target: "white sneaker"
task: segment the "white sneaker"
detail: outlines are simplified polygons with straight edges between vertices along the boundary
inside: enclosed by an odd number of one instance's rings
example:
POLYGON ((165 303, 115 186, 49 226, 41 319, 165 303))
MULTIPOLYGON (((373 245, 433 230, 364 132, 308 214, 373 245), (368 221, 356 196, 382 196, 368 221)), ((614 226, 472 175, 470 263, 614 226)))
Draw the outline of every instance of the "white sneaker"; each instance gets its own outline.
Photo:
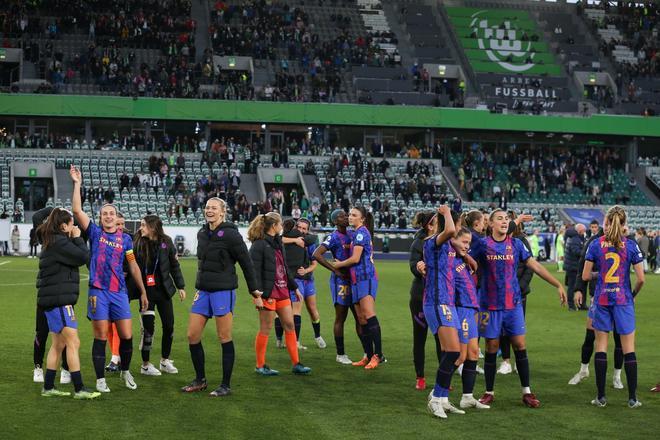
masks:
POLYGON ((336 362, 346 365, 351 365, 352 363, 352 362, 345 353, 344 355, 337 355, 336 358, 336 362))
POLYGON ((133 390, 137 389, 137 384, 136 384, 132 375, 127 369, 126 371, 121 371, 120 374, 120 378, 123 378, 126 386, 129 389, 133 390))
POLYGON ((481 350, 480 348, 479 353, 479 359, 483 359, 484 357, 484 355, 482 351, 481 350))
POLYGON ((178 373, 178 369, 173 365, 173 361, 169 359, 161 359, 160 364, 160 370, 163 372, 170 374, 176 374, 178 373))
POLYGON ((440 399, 434 397, 429 400, 427 407, 430 412, 434 416, 440 418, 446 419, 447 416, 444 410, 443 405, 440 399))
POLYGON ((459 406, 464 409, 468 408, 485 409, 490 409, 490 406, 488 405, 483 404, 476 399, 471 395, 469 396, 462 396, 459 406))
POLYGON ((69 371, 63 369, 61 370, 60 379, 60 384, 70 384, 71 382, 71 376, 69 371))
POLYGON ((447 400, 442 403, 443 409, 446 413, 461 414, 465 414, 465 411, 459 409, 455 407, 452 403, 447 400))
POLYGON ((318 347, 318 348, 323 349, 327 347, 327 345, 323 338, 320 336, 317 338, 315 338, 316 343, 318 347))
POLYGON ((463 369, 463 365, 465 364, 461 364, 457 369, 456 371, 459 376, 462 376, 463 369))
POLYGON ((620 376, 614 376, 613 379, 613 387, 616 389, 624 389, 624 386, 621 380, 620 376))
POLYGON ((660 274, 660 268, 659 268, 653 273, 657 274, 660 274))
MULTIPOLYGON (((142 365, 140 369, 140 373, 143 375, 154 376, 161 376, 161 372, 157 369, 155 367, 152 363, 148 363, 146 366, 142 365)), ((132 388, 128 385, 127 383, 127 387, 132 388)))
POLYGON ((503 361, 497 371, 498 374, 507 375, 512 373, 513 371, 511 364, 509 362, 503 361))
POLYGON ((476 366, 477 375, 478 374, 485 374, 484 369, 482 367, 478 366, 476 366))
POLYGON ((97 379, 96 384, 96 389, 98 392, 105 393, 109 393, 110 391, 109 387, 107 386, 105 378, 100 378, 102 379, 97 379))
POLYGON ((571 385, 576 385, 580 383, 583 380, 589 377, 589 371, 587 370, 585 371, 581 370, 573 376, 569 381, 568 384, 571 385))
POLYGON ((307 347, 303 345, 302 344, 299 340, 296 347, 300 350, 307 350, 307 347))
POLYGON ((276 348, 285 348, 285 346, 284 342, 280 339, 276 339, 276 348))
POLYGON ((44 378, 43 369, 40 367, 35 367, 33 371, 33 382, 38 383, 42 383, 44 382, 44 378))

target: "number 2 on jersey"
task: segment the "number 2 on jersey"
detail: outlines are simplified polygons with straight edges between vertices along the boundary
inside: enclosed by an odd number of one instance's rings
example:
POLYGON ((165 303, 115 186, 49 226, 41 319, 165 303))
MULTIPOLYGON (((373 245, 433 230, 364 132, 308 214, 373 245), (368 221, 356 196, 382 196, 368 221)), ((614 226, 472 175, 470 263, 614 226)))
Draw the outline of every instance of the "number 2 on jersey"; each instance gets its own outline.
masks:
POLYGON ((612 252, 608 252, 604 257, 608 260, 612 260, 612 264, 606 274, 604 280, 607 283, 619 283, 620 277, 615 275, 619 267, 620 263, 620 256, 616 253, 612 252))

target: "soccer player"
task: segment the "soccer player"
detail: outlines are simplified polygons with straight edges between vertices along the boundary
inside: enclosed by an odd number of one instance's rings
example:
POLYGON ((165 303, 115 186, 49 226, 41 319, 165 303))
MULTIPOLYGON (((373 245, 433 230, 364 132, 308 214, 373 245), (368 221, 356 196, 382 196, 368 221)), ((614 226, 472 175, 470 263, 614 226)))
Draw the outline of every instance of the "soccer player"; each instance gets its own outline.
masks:
POLYGON ((375 309, 375 302, 378 286, 378 279, 373 260, 373 245, 372 241, 373 227, 373 215, 362 206, 350 209, 349 223, 354 229, 350 250, 350 255, 347 259, 335 262, 334 266, 338 269, 349 268, 351 279, 351 289, 352 299, 362 330, 363 337, 365 341, 366 354, 361 360, 353 363, 354 366, 364 367, 366 369, 376 369, 380 363, 386 362, 382 352, 381 330, 375 309))
POLYGON ((192 382, 182 388, 183 392, 204 391, 207 387, 205 368, 205 355, 201 340, 204 328, 209 319, 215 318, 216 330, 222 349, 222 383, 209 394, 213 397, 224 397, 231 394, 230 382, 235 358, 235 350, 232 337, 233 313, 238 282, 235 266, 239 262, 249 291, 254 298, 260 295, 253 265, 244 241, 236 226, 226 220, 226 205, 224 200, 214 197, 208 200, 204 208, 204 215, 207 223, 197 233, 197 248, 198 268, 195 288, 197 289, 190 312, 187 335, 191 357, 196 376, 192 382))
POLYGON ((131 316, 123 269, 124 259, 128 260, 130 273, 137 285, 140 292, 141 311, 147 310, 148 302, 139 267, 135 260, 131 237, 117 228, 117 208, 110 204, 103 205, 100 211, 100 227, 92 222, 82 208, 80 189, 82 182, 82 175, 79 169, 72 165, 70 171, 73 182, 72 209, 78 224, 88 235, 90 250, 88 309, 88 318, 92 321, 94 333, 92 356, 97 379, 96 390, 102 392, 111 392, 105 381, 104 372, 106 354, 105 352, 109 321, 115 321, 120 339, 121 375, 127 388, 135 390, 137 386, 129 369, 132 356, 132 329, 131 316))
MULTIPOLYGON (((585 308, 585 301, 586 295, 582 292, 588 292, 592 302, 595 291, 596 282, 592 281, 588 283, 582 280, 581 275, 584 267, 586 254, 592 242, 603 236, 603 231, 596 220, 593 220, 590 225, 591 235, 589 239, 583 247, 577 270, 578 275, 575 281, 575 289, 574 293, 580 293, 582 305, 581 310, 585 308)), ((585 379, 589 377, 589 363, 594 351, 595 337, 592 320, 592 310, 590 307, 587 316, 585 336, 581 350, 581 361, 580 370, 568 381, 569 385, 576 385, 585 379)), ((612 332, 615 346, 614 351, 614 368, 612 380, 613 387, 616 389, 623 389, 624 387, 621 376, 624 358, 621 345, 621 338, 615 328, 612 332)))
MULTIPOLYGON (((174 313, 172 297, 177 292, 181 302, 186 298, 185 283, 177 256, 177 251, 171 238, 164 233, 162 221, 157 215, 147 215, 141 221, 141 225, 134 241, 136 259, 143 275, 143 282, 147 291, 149 303, 148 309, 140 314, 141 324, 141 332, 140 347, 143 363, 140 371, 142 375, 160 376, 162 372, 176 374, 178 370, 169 358, 173 341, 174 325, 174 313), (155 311, 157 307, 162 326, 161 357, 158 370, 150 361, 150 353, 154 337, 155 325, 155 311)), ((135 285, 131 282, 129 286, 135 285)))
POLYGON ((66 354, 75 391, 74 399, 93 399, 99 397, 100 393, 90 391, 84 387, 80 370, 78 326, 74 310, 79 294, 79 267, 89 262, 89 250, 80 235, 80 229, 73 224, 73 217, 70 212, 60 208, 54 208, 50 214, 46 223, 39 227, 39 235, 42 245, 37 282, 38 292, 38 305, 44 309, 49 329, 52 334, 52 344, 47 357, 47 368, 42 393, 43 397, 62 396, 69 396, 70 393, 57 390, 54 386, 56 370, 60 355, 64 347, 68 348, 66 354))
MULTIPOLYGON (((595 294, 591 309, 596 341, 596 352, 594 357, 598 395, 591 403, 600 408, 606 406, 605 386, 607 367, 607 353, 608 333, 616 327, 621 339, 629 396, 628 405, 630 409, 642 406, 636 395, 637 381, 637 365, 634 340, 635 334, 635 322, 634 299, 640 291, 645 281, 643 261, 644 257, 635 241, 625 237, 626 213, 620 206, 613 206, 607 212, 604 224, 604 236, 592 242, 587 251, 582 277, 583 281, 596 280, 595 294), (632 265, 637 278, 635 288, 631 290, 630 275, 632 265)), ((582 299, 581 294, 577 299, 577 303, 581 305, 582 299)))
POLYGON ((453 274, 455 290, 455 302, 457 315, 458 329, 458 336, 460 344, 460 358, 457 363, 462 363, 462 377, 463 393, 460 403, 460 408, 490 409, 488 405, 483 404, 473 397, 473 391, 477 373, 477 364, 479 357, 478 330, 478 319, 479 301, 477 288, 467 260, 471 257, 467 255, 470 245, 472 236, 471 231, 462 227, 451 240, 452 251, 456 254, 453 264, 453 274))
POLYGON ((524 316, 521 301, 521 289, 516 275, 519 264, 525 264, 544 280, 556 288, 559 294, 561 305, 566 303, 566 294, 561 283, 533 258, 528 250, 519 239, 509 236, 509 220, 506 212, 497 208, 490 214, 489 221, 490 235, 471 245, 470 254, 479 264, 480 272, 480 335, 486 338, 486 353, 484 366, 486 385, 486 391, 479 402, 490 406, 494 399, 494 384, 497 365, 496 360, 499 347, 499 339, 502 334, 509 336, 515 352, 516 364, 522 389, 522 402, 530 408, 540 407, 540 402, 530 390, 529 367, 526 348, 524 316))
POLYGON ((484 214, 480 211, 475 209, 470 211, 466 213, 462 216, 462 225, 470 230, 472 237, 471 242, 473 245, 478 242, 479 239, 483 238, 486 225, 486 220, 484 214))
MULTIPOLYGON (((411 271, 414 276, 410 291, 410 296, 409 307, 412 315, 413 333, 413 361, 416 374, 416 381, 415 388, 420 391, 426 389, 425 372, 425 348, 428 331, 428 324, 425 317, 423 309, 424 283, 424 275, 423 270, 424 266, 423 249, 426 238, 430 235, 432 228, 431 221, 435 214, 430 211, 417 212, 412 223, 418 230, 414 237, 410 250, 409 266, 411 271)), ((439 362, 441 355, 441 350, 438 338, 434 338, 436 349, 436 354, 439 362)))
POLYGON ((251 222, 247 232, 248 238, 252 243, 250 254, 256 274, 257 285, 262 295, 256 296, 254 302, 259 314, 260 328, 255 339, 256 365, 255 373, 265 376, 279 375, 279 371, 270 368, 266 363, 266 354, 269 335, 276 313, 280 319, 284 330, 287 351, 293 365, 292 370, 294 374, 302 375, 311 374, 311 369, 300 363, 289 291, 293 290, 302 302, 302 295, 298 290, 295 280, 287 268, 284 248, 281 240, 282 224, 281 216, 275 212, 269 212, 258 216, 251 222))
MULTIPOLYGON (((111 360, 105 368, 106 372, 118 372, 119 370, 120 359, 119 350, 120 339, 118 334, 116 324, 110 321, 108 331, 108 338, 107 340, 110 347, 111 356, 111 360)), ((117 211, 117 226, 118 230, 125 230, 125 219, 123 214, 117 211)), ((125 259, 123 267, 124 277, 127 283, 127 290, 138 290, 136 289, 130 289, 131 281, 127 273, 127 262, 125 259)), ((135 298, 131 298, 129 292, 129 300, 135 298)))
POLYGON ((356 324, 356 331, 362 343, 361 328, 352 301, 350 278, 348 272, 337 269, 333 263, 328 261, 324 256, 326 252, 330 251, 335 261, 345 260, 349 257, 352 232, 348 230, 348 215, 341 209, 336 209, 330 214, 330 219, 336 228, 313 253, 313 259, 332 272, 329 281, 333 304, 335 309, 334 336, 336 347, 336 361, 342 364, 349 365, 353 363, 346 354, 344 344, 344 326, 349 310, 353 313, 356 324))
POLYGON ((458 334, 459 325, 459 318, 455 305, 454 264, 456 253, 451 246, 450 239, 454 237, 455 227, 449 206, 441 205, 431 220, 431 232, 425 240, 423 249, 425 281, 425 285, 423 310, 430 330, 435 337, 440 339, 442 350, 434 388, 429 396, 428 409, 435 416, 441 418, 447 418, 446 412, 464 414, 464 411, 458 409, 449 402, 448 396, 452 376, 460 360, 460 346, 458 334))

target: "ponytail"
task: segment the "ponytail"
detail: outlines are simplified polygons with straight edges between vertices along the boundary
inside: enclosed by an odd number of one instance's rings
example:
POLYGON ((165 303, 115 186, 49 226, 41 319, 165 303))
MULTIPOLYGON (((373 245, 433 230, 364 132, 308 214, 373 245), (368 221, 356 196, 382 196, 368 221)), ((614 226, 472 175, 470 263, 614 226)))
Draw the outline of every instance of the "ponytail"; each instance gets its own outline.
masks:
POLYGON ((626 223, 626 212, 622 207, 615 205, 608 210, 606 214, 606 220, 608 223, 609 227, 605 235, 607 242, 617 249, 623 246, 622 238, 624 234, 624 227, 626 223))
POLYGON ((265 238, 266 232, 276 225, 282 222, 281 216, 276 212, 269 212, 269 213, 258 215, 250 224, 247 231, 248 241, 254 242, 265 238))
POLYGON ((461 224, 471 229, 475 229, 473 227, 476 222, 482 219, 484 215, 481 211, 475 209, 465 213, 461 215, 461 224))
POLYGON ((36 235, 40 240, 44 249, 46 249, 52 242, 55 235, 62 234, 61 225, 64 224, 68 224, 73 218, 72 214, 67 210, 60 208, 54 208, 51 212, 46 221, 46 222, 39 226, 36 231, 36 235))
POLYGON ((358 206, 358 207, 353 208, 357 210, 361 213, 363 220, 363 224, 367 229, 372 237, 374 233, 374 218, 372 213, 368 211, 367 210, 364 206, 358 206))

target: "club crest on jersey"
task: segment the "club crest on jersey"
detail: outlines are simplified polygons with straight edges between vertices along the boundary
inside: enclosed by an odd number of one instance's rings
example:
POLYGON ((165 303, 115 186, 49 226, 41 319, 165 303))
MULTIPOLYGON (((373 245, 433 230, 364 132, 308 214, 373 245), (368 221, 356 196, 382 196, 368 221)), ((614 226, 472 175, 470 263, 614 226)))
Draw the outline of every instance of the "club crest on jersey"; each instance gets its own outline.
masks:
POLYGON ((217 235, 220 239, 221 238, 224 236, 224 231, 220 230, 222 231, 218 231, 217 235))
POLYGON ((506 245, 505 249, 508 251, 511 251, 512 249, 511 245, 506 245))
POLYGON ((356 240, 360 241, 361 239, 362 241, 364 237, 363 234, 359 233, 356 236, 356 240))

